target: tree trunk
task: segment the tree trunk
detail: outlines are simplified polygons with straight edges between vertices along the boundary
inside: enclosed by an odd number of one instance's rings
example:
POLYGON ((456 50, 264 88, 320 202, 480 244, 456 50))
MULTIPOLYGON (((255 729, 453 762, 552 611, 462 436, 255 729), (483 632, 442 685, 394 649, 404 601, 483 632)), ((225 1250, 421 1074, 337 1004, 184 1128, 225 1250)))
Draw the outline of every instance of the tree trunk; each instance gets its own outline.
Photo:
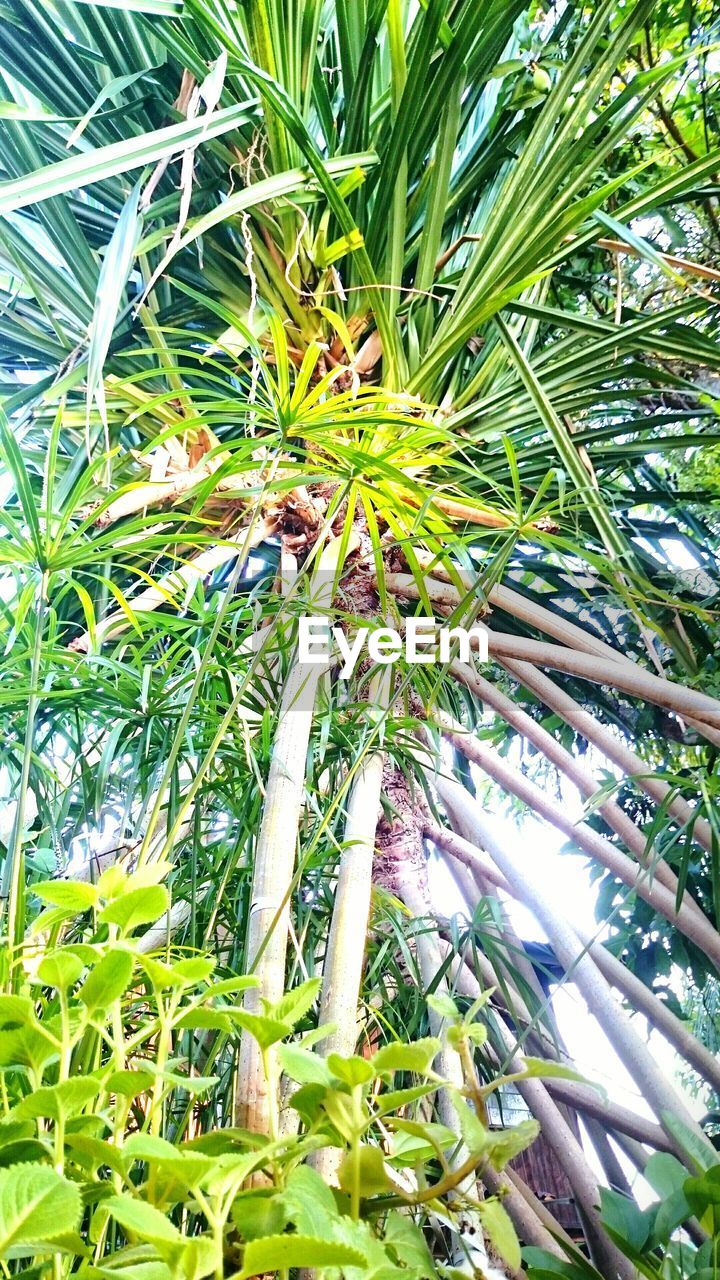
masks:
MULTIPOLYGON (((370 911, 376 834, 379 819, 384 761, 384 752, 372 750, 359 768, 351 788, 333 910, 324 965, 318 1024, 335 1026, 321 1044, 325 1057, 331 1053, 347 1056, 354 1052, 357 1039, 358 1004, 362 977, 370 911)), ((335 1179, 342 1152, 327 1146, 314 1154, 313 1165, 328 1180, 335 1179)), ((389 667, 381 677, 372 681, 368 700, 371 707, 379 707, 380 715, 387 704, 389 688, 389 667)))
MULTIPOLYGON (((274 1004, 283 995, 292 879, 300 820, 304 801, 305 769, 317 688, 323 668, 315 665, 304 666, 296 660, 286 681, 281 702, 253 868, 253 877, 246 938, 246 971, 259 977, 259 986, 246 994, 245 1007, 251 1013, 261 1013, 263 999, 274 1004)), ((272 1133, 278 1123, 277 1075, 272 1069, 268 1080, 260 1048, 250 1033, 242 1032, 238 1065, 237 1124, 259 1133, 272 1133)), ((320 610, 330 606, 341 539, 330 539, 320 556, 316 572, 319 585, 313 604, 320 610)))

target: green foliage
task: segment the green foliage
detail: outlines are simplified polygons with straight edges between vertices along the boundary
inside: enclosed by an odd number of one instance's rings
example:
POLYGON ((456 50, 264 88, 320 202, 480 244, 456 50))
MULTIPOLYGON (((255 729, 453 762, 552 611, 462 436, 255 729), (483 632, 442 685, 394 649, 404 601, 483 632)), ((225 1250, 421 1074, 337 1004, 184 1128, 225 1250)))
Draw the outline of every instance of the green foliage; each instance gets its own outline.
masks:
MULTIPOLYGON (((431 1066, 442 1045, 437 1039, 387 1045, 368 1057, 321 1057, 309 1037, 294 1031, 319 995, 316 979, 295 987, 262 1015, 250 1015, 232 1001, 252 980, 216 980, 213 962, 201 956, 158 958, 144 950, 142 926, 153 925, 169 901, 163 884, 143 885, 149 874, 128 877, 112 867, 84 892, 66 896, 57 882, 38 883, 37 895, 63 912, 63 939, 30 942, 16 972, 17 994, 3 996, 2 1113, 0 1117, 0 1259, 54 1259, 55 1274, 152 1276, 221 1277, 229 1264, 240 1277, 305 1266, 431 1279, 436 1274, 422 1231, 427 1206, 452 1217, 461 1211, 460 1183, 488 1160, 499 1169, 508 1155, 528 1144, 537 1130, 490 1133, 461 1097, 455 1103, 467 1119, 465 1157, 455 1163, 456 1135, 429 1122, 408 1119, 408 1104, 446 1086, 431 1066), (242 1027, 250 1027, 264 1052, 268 1073, 279 1063, 295 1091, 289 1099, 298 1121, 275 1138, 213 1125, 213 1095, 242 1027), (339 1191, 333 1192, 307 1161, 328 1145, 339 1153, 339 1191), (419 1140, 410 1159, 402 1137, 411 1130, 419 1140)), ((482 1220, 498 1251, 512 1264, 520 1247, 499 1202, 489 1198, 481 1206, 482 1220)), ((468 1096, 479 1102, 491 1090, 472 1075, 468 1096)))
MULTIPOLYGON (((621 1251, 636 1267, 638 1274, 651 1280, 709 1280, 716 1273, 720 1234, 720 1165, 713 1165, 700 1176, 688 1178, 686 1169, 675 1157, 661 1152, 652 1156, 647 1165, 646 1176, 654 1191, 663 1197, 642 1210, 626 1196, 608 1189, 602 1189, 602 1220, 606 1230, 621 1251), (692 1243, 677 1230, 692 1217, 696 1218, 702 1233, 707 1233, 704 1241, 698 1244, 696 1235, 692 1243)), ((538 1248, 522 1250, 529 1280, 547 1280, 556 1274, 570 1280, 599 1280, 600 1274, 572 1248, 567 1248, 568 1262, 563 1262, 538 1248)))

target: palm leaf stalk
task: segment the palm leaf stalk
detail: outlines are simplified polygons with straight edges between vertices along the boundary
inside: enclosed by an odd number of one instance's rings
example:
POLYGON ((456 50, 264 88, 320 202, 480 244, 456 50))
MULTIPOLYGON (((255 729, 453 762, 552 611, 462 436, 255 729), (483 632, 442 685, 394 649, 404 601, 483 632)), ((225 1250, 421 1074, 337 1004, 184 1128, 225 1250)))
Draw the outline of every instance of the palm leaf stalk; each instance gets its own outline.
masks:
MULTIPOLYGON (((695 1130, 698 1141, 708 1142, 676 1093, 659 1072, 648 1049, 623 1017, 620 1008, 590 956, 586 955, 569 925, 559 917, 546 896, 533 884, 532 895, 533 909, 542 920, 566 969, 572 967, 578 985, 619 1054, 642 1081, 644 1092, 664 1128, 668 1114, 678 1116, 683 1124, 695 1130)), ((440 778, 437 782, 439 794, 463 834, 489 851, 492 843, 492 856, 518 894, 522 891, 524 872, 518 872, 512 859, 491 834, 477 806, 472 803, 466 792, 451 781, 440 778)), ((677 1147, 677 1154, 685 1159, 682 1148, 677 1147)), ((671 1127, 667 1132, 672 1142, 674 1137, 671 1127)))
MULTIPOLYGON (((634 1009, 644 1014, 654 1028, 659 1030, 682 1056, 716 1089, 720 1084, 720 1073, 716 1059, 688 1030, 685 1024, 624 965, 604 946, 576 924, 573 928, 583 948, 593 959, 607 981, 621 993, 634 1009)), ((435 847, 473 871, 478 870, 484 879, 487 874, 487 864, 482 850, 458 833, 429 821, 424 828, 425 834, 435 847)), ((486 985, 493 985, 495 977, 483 955, 478 955, 473 962, 480 968, 486 985)), ((516 1002, 516 1012, 529 1024, 532 1020, 518 992, 514 990, 512 999, 516 1002)), ((512 897, 516 897, 516 891, 500 872, 500 888, 512 897)), ((532 905, 532 889, 523 890, 523 901, 530 909, 532 905)))
POLYGON ((575 822, 556 808, 539 788, 512 766, 496 757, 486 745, 467 734, 462 726, 443 715, 440 721, 449 741, 507 791, 523 800, 532 809, 565 834, 587 853, 603 865, 692 939, 717 967, 720 962, 716 931, 697 905, 688 902, 677 908, 677 889, 673 892, 654 876, 654 867, 643 859, 641 869, 604 837, 593 831, 588 824, 575 822))
MULTIPOLYGON (((543 1081, 534 1079, 518 1080, 518 1089, 539 1125, 559 1164, 570 1179, 577 1201, 582 1210, 589 1246, 594 1260, 607 1271, 629 1280, 633 1275, 633 1269, 609 1240, 603 1231, 598 1212, 599 1192, 598 1184, 581 1145, 561 1109, 552 1098, 543 1081)), ((516 1054, 513 1034, 499 1018, 497 1026, 502 1055, 502 1066, 510 1075, 522 1072, 522 1059, 516 1054)), ((479 994, 479 987, 470 980, 470 993, 479 994)), ((442 780, 437 780, 438 789, 442 795, 442 780)), ((415 907, 420 905, 415 897, 415 907)))

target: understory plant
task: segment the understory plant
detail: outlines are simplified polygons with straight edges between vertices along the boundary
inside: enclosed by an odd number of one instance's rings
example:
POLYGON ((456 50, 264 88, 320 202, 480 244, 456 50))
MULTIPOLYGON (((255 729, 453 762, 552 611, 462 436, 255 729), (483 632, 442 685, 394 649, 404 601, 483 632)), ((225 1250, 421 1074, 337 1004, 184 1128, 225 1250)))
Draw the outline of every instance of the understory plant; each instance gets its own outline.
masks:
POLYGON ((499 1196, 480 1197, 476 1179, 488 1165, 498 1172, 537 1137, 537 1123, 490 1130, 486 1102, 495 1090, 519 1078, 565 1073, 556 1064, 528 1058, 520 1074, 480 1084, 472 1053, 488 1034, 479 1020, 490 993, 475 1001, 462 1017, 448 997, 434 1004, 446 1020, 446 1046, 463 1064, 463 1085, 455 1088, 432 1068, 442 1047, 440 1039, 394 1040, 366 1056, 321 1055, 316 1049, 333 1029, 322 1025, 304 1031, 319 992, 319 980, 309 979, 257 1014, 244 1011, 238 999, 257 979, 219 976, 212 958, 152 947, 169 904, 162 863, 148 871, 127 876, 117 865, 103 872, 96 884, 41 881, 32 890, 45 904, 15 964, 15 993, 0 996, 2 1113, 0 1117, 0 1258, 6 1275, 106 1277, 153 1280, 247 1277, 301 1266, 335 1274, 434 1277, 436 1272, 424 1233, 429 1227, 460 1236, 474 1215, 501 1258, 514 1268, 520 1259, 518 1239, 499 1196), (241 1029, 255 1038, 269 1081, 283 1072, 287 1088, 282 1108, 276 1091, 269 1135, 216 1124, 215 1092, 235 1053, 241 1029), (439 1091, 448 1093, 458 1130, 433 1121, 424 1104, 439 1091), (331 1188, 311 1165, 313 1154, 330 1146, 337 1153, 337 1188, 331 1188))

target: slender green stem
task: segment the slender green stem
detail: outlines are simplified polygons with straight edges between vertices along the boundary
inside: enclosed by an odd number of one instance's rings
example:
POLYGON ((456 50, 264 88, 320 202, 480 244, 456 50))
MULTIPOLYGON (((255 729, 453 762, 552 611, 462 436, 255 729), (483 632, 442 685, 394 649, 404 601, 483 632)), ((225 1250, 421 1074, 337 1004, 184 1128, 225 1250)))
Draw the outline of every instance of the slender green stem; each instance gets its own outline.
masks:
POLYGON ((0 911, 7 902, 8 936, 11 980, 16 961, 16 949, 23 923, 19 918, 23 859, 23 840, 29 781, 36 721, 39 702, 39 682, 47 602, 48 572, 44 571, 41 576, 36 608, 35 631, 31 665, 30 684, 20 783, 16 809, 3 872, 0 911))

